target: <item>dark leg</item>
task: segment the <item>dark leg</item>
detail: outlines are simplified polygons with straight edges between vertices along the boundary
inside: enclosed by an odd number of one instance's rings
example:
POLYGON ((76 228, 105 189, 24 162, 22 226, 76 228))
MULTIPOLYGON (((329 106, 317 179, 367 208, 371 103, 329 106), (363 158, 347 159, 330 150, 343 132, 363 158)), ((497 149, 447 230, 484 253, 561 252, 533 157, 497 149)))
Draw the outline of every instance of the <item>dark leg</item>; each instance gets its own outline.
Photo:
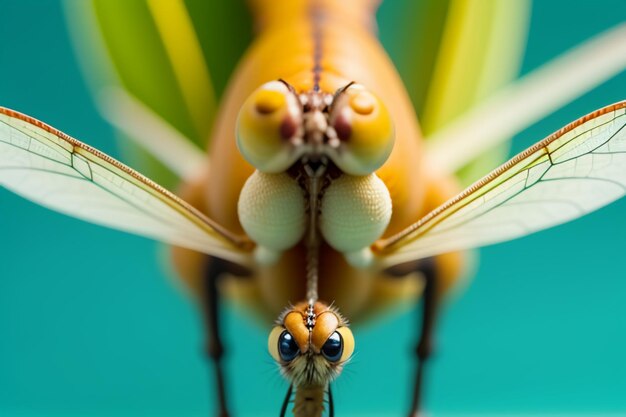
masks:
POLYGON ((418 359, 415 380, 412 404, 409 417, 418 417, 422 404, 422 398, 424 375, 427 361, 431 355, 433 348, 433 331, 438 305, 437 282, 434 261, 434 259, 430 258, 420 263, 420 269, 423 273, 425 282, 423 293, 421 323, 421 331, 418 343, 416 349, 418 359))
POLYGON ((290 385, 281 407, 280 416, 281 417, 285 417, 287 409, 292 393, 293 389, 293 385, 290 385))
POLYGON ((213 365, 217 391, 218 407, 218 417, 228 417, 229 415, 227 407, 225 382, 222 361, 224 350, 222 343, 220 329, 218 280, 227 272, 233 274, 242 275, 246 275, 246 271, 231 263, 217 258, 209 258, 204 281, 204 290, 203 299, 204 313, 207 339, 206 351, 213 365))
POLYGON ((334 417, 334 405, 332 393, 330 383, 328 386, 328 393, 329 411, 329 417, 334 417))
POLYGON ((424 282, 424 287, 422 298, 421 331, 416 350, 418 360, 416 370, 412 403, 409 415, 411 417, 418 417, 422 404, 422 395, 424 383, 424 374, 427 361, 431 355, 433 347, 433 333, 438 304, 437 285, 435 263, 433 258, 429 258, 420 261, 403 264, 393 268, 387 271, 388 274, 395 277, 403 277, 412 272, 417 270, 423 273, 424 282))

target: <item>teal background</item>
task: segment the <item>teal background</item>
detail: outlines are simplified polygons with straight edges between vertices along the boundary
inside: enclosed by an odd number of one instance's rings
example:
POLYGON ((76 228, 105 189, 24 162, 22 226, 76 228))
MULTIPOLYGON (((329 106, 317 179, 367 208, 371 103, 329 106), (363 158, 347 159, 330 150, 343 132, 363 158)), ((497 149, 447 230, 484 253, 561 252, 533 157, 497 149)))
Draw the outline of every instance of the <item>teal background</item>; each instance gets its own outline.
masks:
MULTIPOLYGON (((205 416, 213 406, 212 386, 201 352, 202 334, 195 308, 171 280, 164 248, 154 242, 83 223, 39 207, 0 189, 0 416, 64 416, 68 415, 205 416)), ((626 253, 626 201, 622 200, 576 222, 519 240, 482 249, 475 277, 463 294, 448 306, 440 322, 437 355, 431 370, 426 403, 433 415, 497 413, 626 413, 626 286, 624 260, 626 253)), ((80 73, 66 31, 61 4, 55 1, 0 0, 0 104, 28 113, 114 156, 119 156, 110 127, 98 116, 80 73)), ((408 404, 415 312, 388 315, 356 329, 357 354, 335 386, 337 414, 373 414, 403 415, 408 404)), ((227 309, 225 325, 229 355, 227 364, 233 410, 239 415, 276 414, 286 388, 265 350, 266 330, 247 314, 227 309)), ((618 0, 595 2, 555 0, 535 3, 523 73, 530 70, 589 37, 625 19, 626 3, 618 0)), ((622 74, 526 130, 515 139, 515 150, 520 150, 572 120, 596 108, 626 98, 626 74, 622 74)), ((400 2, 388 2, 381 11, 381 35, 387 45, 402 41, 402 34, 394 33, 394 20, 402 11, 400 2)))

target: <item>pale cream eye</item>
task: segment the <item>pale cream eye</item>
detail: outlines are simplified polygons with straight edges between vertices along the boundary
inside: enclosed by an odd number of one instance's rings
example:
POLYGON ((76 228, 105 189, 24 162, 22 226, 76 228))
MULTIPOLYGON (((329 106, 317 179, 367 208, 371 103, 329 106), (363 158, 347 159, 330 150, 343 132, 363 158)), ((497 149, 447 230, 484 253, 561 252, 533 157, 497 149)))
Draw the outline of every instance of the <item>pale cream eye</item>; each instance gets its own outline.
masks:
POLYGON ((389 192, 383 181, 374 174, 363 176, 343 175, 337 179, 333 180, 327 188, 321 202, 321 213, 319 221, 320 230, 326 242, 335 249, 343 253, 349 263, 356 267, 367 267, 372 260, 372 256, 369 246, 379 239, 388 226, 392 213, 392 204, 389 192))
POLYGON ((306 227, 306 211, 304 194, 298 182, 286 173, 273 174, 256 171, 248 178, 241 191, 238 202, 238 217, 245 231, 258 245, 255 251, 256 260, 263 264, 271 264, 277 261, 283 251, 297 244, 304 234, 306 227))
POLYGON ((237 144, 241 153, 246 160, 261 172, 272 173, 283 172, 297 160, 300 156, 294 146, 294 140, 302 134, 302 117, 301 108, 295 95, 283 82, 275 81, 265 84, 252 93, 244 103, 239 113, 237 124, 237 144))
POLYGON ((394 141, 394 129, 390 114, 382 102, 374 95, 359 85, 351 85, 335 99, 330 117, 330 123, 336 133, 336 140, 329 154, 334 163, 344 172, 353 175, 367 175, 380 168, 390 155, 394 141))

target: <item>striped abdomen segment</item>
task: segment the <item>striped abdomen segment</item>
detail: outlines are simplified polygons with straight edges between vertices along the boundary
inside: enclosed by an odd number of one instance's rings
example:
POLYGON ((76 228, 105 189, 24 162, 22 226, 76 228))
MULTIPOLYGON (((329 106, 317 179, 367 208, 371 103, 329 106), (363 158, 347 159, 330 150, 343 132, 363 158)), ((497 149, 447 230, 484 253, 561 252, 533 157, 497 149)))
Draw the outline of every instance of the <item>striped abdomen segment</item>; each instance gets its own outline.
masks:
POLYGON ((321 417, 324 410, 324 400, 325 388, 321 386, 316 387, 300 387, 296 389, 293 411, 295 417, 321 417))
MULTIPOLYGON (((275 46, 273 55, 276 60, 273 64, 280 63, 284 73, 280 76, 301 91, 321 91, 332 92, 346 83, 347 73, 334 66, 338 58, 345 58, 348 51, 341 47, 337 48, 335 44, 336 35, 328 30, 333 26, 346 28, 353 32, 361 32, 370 36, 375 26, 374 14, 379 1, 364 0, 348 1, 313 0, 278 1, 266 0, 253 0, 251 3, 259 38, 275 38, 275 46)), ((360 48, 349 48, 353 50, 360 48)))

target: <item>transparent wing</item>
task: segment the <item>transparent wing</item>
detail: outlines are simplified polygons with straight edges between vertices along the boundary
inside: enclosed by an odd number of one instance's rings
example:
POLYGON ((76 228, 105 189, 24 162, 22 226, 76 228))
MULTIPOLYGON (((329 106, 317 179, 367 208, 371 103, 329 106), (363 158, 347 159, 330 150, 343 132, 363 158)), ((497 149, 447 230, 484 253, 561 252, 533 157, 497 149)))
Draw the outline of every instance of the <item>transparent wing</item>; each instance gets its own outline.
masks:
POLYGON ((0 107, 0 184, 22 196, 46 207, 87 221, 199 251, 245 265, 249 258, 250 242, 245 238, 233 235, 177 197, 137 172, 104 154, 39 121, 14 111, 0 107))
POLYGON ((594 112, 568 125, 515 157, 399 234, 377 242, 375 249, 379 251, 381 266, 385 267, 447 252, 483 246, 516 238, 569 221, 591 212, 623 196, 626 192, 626 100, 594 112))

